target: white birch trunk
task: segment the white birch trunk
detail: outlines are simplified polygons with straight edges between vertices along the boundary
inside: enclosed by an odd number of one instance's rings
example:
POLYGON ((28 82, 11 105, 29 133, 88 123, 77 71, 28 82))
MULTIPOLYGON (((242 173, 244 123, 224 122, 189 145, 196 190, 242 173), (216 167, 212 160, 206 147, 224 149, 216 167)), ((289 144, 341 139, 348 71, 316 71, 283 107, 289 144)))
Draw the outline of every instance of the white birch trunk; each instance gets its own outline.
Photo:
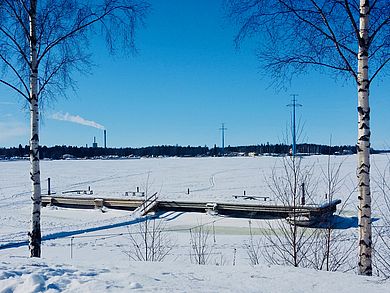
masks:
POLYGON ((41 198, 40 172, 39 153, 39 122, 38 91, 38 78, 37 55, 36 23, 37 7, 37 0, 31 0, 30 5, 30 63, 30 94, 29 98, 30 106, 30 127, 31 132, 30 143, 30 162, 31 166, 30 175, 32 183, 32 208, 31 231, 28 233, 29 237, 29 243, 30 257, 40 257, 41 253, 41 235, 40 220, 41 198))
POLYGON ((372 275, 372 244, 371 221, 371 204, 370 181, 370 128, 369 85, 368 65, 369 15, 369 11, 370 7, 369 0, 360 0, 360 31, 358 59, 358 137, 357 148, 358 166, 357 171, 359 195, 358 194, 359 204, 358 210, 359 226, 359 261, 358 265, 359 274, 364 275, 372 275))

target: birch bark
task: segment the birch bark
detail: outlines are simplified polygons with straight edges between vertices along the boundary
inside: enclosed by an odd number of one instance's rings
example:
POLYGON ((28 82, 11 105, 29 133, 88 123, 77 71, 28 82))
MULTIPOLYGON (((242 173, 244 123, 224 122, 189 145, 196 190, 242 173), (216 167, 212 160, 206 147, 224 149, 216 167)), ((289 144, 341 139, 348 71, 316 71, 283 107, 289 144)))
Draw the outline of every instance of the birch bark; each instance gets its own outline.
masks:
POLYGON ((358 74, 357 78, 358 90, 358 140, 357 144, 358 164, 357 171, 359 195, 358 196, 359 204, 358 208, 359 228, 359 274, 364 275, 372 275, 372 244, 371 221, 371 204, 370 181, 370 118, 369 95, 369 86, 370 86, 368 70, 369 24, 369 19, 370 5, 369 0, 360 0, 360 16, 359 39, 358 66, 358 74))
POLYGON ((37 52, 36 24, 37 6, 37 0, 30 0, 30 9, 29 13, 30 17, 29 21, 30 29, 30 76, 29 80, 30 84, 30 94, 29 98, 30 114, 30 128, 31 132, 30 137, 30 163, 31 167, 30 172, 30 176, 32 184, 32 208, 31 231, 28 233, 29 237, 29 243, 30 257, 40 257, 41 253, 41 235, 40 220, 41 198, 40 172, 39 149, 39 120, 38 89, 38 75, 37 52))

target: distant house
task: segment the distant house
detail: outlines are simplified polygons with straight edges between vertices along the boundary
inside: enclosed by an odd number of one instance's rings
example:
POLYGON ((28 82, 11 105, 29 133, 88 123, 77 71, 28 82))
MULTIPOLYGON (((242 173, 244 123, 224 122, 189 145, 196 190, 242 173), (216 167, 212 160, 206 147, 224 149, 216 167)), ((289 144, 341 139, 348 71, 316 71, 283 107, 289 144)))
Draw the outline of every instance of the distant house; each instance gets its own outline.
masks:
POLYGON ((75 158, 76 157, 70 154, 64 154, 62 157, 62 159, 66 160, 70 160, 75 158))

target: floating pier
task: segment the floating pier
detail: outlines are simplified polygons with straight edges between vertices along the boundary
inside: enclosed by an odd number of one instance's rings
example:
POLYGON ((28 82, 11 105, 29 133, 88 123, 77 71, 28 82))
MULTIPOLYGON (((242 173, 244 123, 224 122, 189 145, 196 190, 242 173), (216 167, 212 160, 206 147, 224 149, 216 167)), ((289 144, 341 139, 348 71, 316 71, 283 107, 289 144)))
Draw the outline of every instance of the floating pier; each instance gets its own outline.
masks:
POLYGON ((211 202, 170 201, 158 200, 157 195, 153 194, 152 196, 146 199, 109 198, 87 197, 51 196, 42 196, 42 206, 49 205, 68 208, 92 209, 105 207, 107 208, 132 211, 137 211, 141 216, 151 212, 166 212, 170 211, 183 212, 198 212, 202 213, 207 212, 233 217, 241 218, 262 219, 283 218, 294 219, 299 217, 300 221, 303 226, 302 218, 306 218, 309 225, 320 222, 331 216, 336 211, 337 205, 341 203, 339 199, 327 202, 320 205, 304 205, 292 206, 265 204, 251 204, 233 203, 211 202))

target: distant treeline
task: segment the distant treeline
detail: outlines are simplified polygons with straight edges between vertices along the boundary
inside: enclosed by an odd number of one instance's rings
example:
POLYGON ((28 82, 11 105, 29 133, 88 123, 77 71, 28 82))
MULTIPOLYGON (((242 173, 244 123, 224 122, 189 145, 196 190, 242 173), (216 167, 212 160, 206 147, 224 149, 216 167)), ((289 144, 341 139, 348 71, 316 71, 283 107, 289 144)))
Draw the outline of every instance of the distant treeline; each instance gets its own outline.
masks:
MULTIPOLYGON (((215 146, 211 148, 204 146, 172 146, 168 145, 133 148, 129 147, 123 148, 82 147, 68 146, 55 146, 51 147, 43 146, 40 149, 40 158, 61 159, 65 157, 88 158, 103 156, 114 156, 125 157, 129 156, 150 157, 166 156, 170 157, 174 156, 183 157, 208 156, 218 156, 225 155, 227 156, 255 154, 272 154, 277 155, 288 154, 292 146, 284 144, 260 144, 262 145, 240 146, 228 146, 223 150, 219 147, 215 146)), ((332 146, 313 144, 299 144, 297 147, 298 153, 307 154, 349 154, 356 153, 356 147, 348 145, 338 146, 332 146)), ((0 148, 0 157, 4 158, 19 157, 26 157, 29 153, 29 147, 20 145, 18 147, 4 148, 0 148)), ((372 153, 379 152, 372 149, 372 153)))

